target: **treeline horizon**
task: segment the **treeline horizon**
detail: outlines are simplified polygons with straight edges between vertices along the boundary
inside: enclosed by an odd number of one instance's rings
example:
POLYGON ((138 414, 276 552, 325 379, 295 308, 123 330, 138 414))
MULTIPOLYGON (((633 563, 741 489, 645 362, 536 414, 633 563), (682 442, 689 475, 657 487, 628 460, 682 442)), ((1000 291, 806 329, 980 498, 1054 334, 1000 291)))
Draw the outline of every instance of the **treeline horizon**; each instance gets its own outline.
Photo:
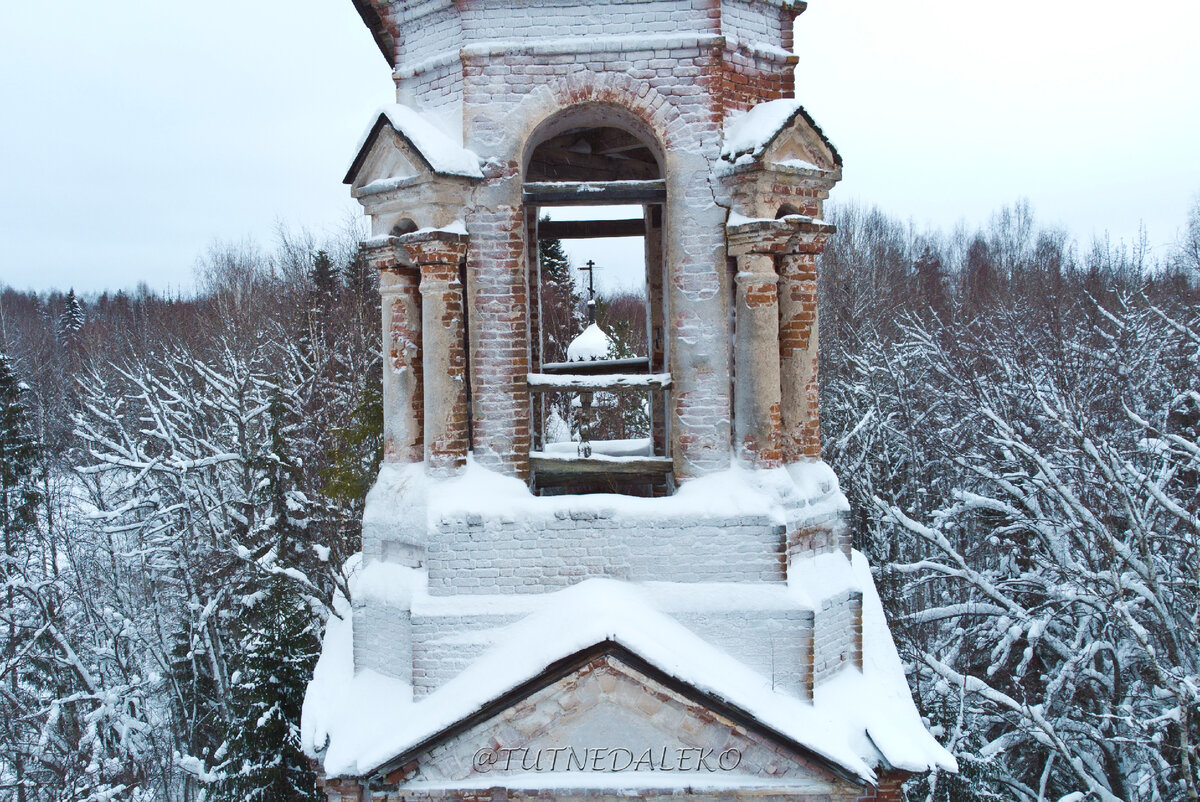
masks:
MULTIPOLYGON (((1040 224, 1026 202, 1003 208, 976 229, 922 230, 870 207, 831 205, 827 218, 838 228, 819 264, 822 452, 852 504, 845 525, 871 563, 921 713, 964 770, 911 779, 905 798, 924 801, 1093 799, 1150 802, 1195 800, 1200 787, 1200 213, 1199 199, 1171 252, 1076 243, 1061 229, 1040 224)), ((357 256, 357 230, 325 238, 284 231, 269 251, 247 244, 216 246, 201 260, 195 298, 167 298, 152 291, 89 296, 0 290, 0 518, 4 533, 0 602, 0 800, 321 798, 298 739, 300 702, 319 649, 322 624, 350 594, 348 578, 361 543, 362 504, 383 456, 378 279, 357 256)), ((560 353, 583 322, 570 268, 558 252, 542 293, 559 301, 546 322, 548 353, 560 353)), ((633 339, 644 311, 624 295, 600 303, 606 324, 633 339)))

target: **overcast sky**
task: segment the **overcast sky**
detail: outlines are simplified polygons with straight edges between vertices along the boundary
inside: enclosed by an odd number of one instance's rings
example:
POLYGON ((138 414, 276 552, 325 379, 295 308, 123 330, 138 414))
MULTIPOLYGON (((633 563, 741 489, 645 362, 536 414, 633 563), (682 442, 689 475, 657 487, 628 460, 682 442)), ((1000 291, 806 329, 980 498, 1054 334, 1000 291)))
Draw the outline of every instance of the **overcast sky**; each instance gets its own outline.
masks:
MULTIPOLYGON (((338 228, 357 210, 340 178, 372 110, 392 97, 389 69, 348 0, 207 0, 201 4, 163 0, 62 0, 56 4, 4 2, 0 15, 0 280, 18 288, 72 287, 89 292, 147 282, 153 287, 190 288, 193 265, 212 242, 251 239, 269 245, 278 221, 320 232, 338 228)), ((1152 246, 1165 247, 1183 225, 1189 201, 1200 191, 1200 46, 1200 4, 1173 0, 1147 0, 1135 5, 1107 0, 1048 0, 986 4, 961 0, 813 0, 798 24, 799 96, 841 151, 847 166, 834 200, 868 202, 922 225, 982 224, 1000 205, 1028 196, 1041 220, 1066 226, 1085 244, 1104 229, 1129 240, 1144 220, 1152 246)))

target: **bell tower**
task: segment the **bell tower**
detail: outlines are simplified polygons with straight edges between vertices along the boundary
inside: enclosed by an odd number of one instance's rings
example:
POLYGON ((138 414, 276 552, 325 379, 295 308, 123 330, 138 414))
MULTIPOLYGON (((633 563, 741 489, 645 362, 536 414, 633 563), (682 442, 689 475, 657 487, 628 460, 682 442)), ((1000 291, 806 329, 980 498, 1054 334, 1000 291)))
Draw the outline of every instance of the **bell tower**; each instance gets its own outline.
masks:
POLYGON ((802 799, 894 798, 905 775, 954 762, 925 731, 914 707, 864 557, 852 551, 841 518, 848 506, 821 454, 818 400, 817 259, 834 229, 822 220, 823 203, 841 176, 842 158, 795 97, 792 26, 806 4, 792 0, 604 0, 586 5, 555 0, 353 0, 393 71, 398 99, 374 114, 345 179, 372 222, 362 253, 380 273, 386 460, 366 503, 361 560, 354 564, 341 619, 332 620, 304 712, 304 746, 322 767, 330 800, 782 795, 802 799), (616 354, 606 333, 581 317, 568 345, 538 243, 608 237, 641 238, 644 267, 644 346, 616 354), (601 408, 623 410, 634 423, 617 438, 601 424, 601 408))

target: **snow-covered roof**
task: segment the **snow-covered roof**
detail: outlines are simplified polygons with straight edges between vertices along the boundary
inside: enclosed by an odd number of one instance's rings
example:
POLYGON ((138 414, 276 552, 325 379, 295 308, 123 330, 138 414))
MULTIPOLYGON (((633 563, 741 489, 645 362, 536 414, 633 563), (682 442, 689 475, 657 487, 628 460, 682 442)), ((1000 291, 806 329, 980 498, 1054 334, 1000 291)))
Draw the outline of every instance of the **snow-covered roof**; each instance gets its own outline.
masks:
POLYGON ((602 360, 608 357, 613 343, 606 333, 596 324, 592 323, 568 345, 567 356, 569 362, 602 360))
POLYGON ((461 135, 454 135, 444 130, 428 116, 402 104, 388 104, 381 107, 372 118, 372 122, 360 139, 344 182, 348 184, 355 180, 367 157, 379 133, 385 126, 389 126, 405 140, 434 173, 482 179, 479 157, 473 152, 461 146, 461 135))
POLYGON ((743 156, 748 155, 757 159, 784 130, 791 126, 799 116, 829 150, 835 164, 841 166, 841 158, 832 144, 798 101, 793 98, 782 98, 758 104, 747 111, 736 114, 726 120, 725 135, 721 156, 724 160, 734 161, 743 156))
MULTIPOLYGON (((362 776, 437 738, 571 656, 607 643, 629 652, 674 680, 745 713, 764 726, 856 776, 872 782, 880 765, 917 772, 939 767, 955 770, 955 760, 926 732, 913 702, 864 557, 856 553, 848 573, 864 594, 864 669, 848 667, 817 689, 812 704, 774 689, 770 680, 686 628, 666 612, 650 585, 593 578, 555 593, 520 599, 521 605, 535 605, 527 616, 496 631, 494 645, 460 674, 421 700, 413 702, 409 685, 368 670, 354 672, 348 604, 341 603, 343 619, 330 619, 324 649, 305 698, 301 738, 306 752, 322 761, 326 776, 362 776)), ((362 572, 356 595, 384 589, 416 602, 427 590, 423 571, 376 563, 362 572)), ((777 587, 769 593, 788 594, 794 589, 777 587)), ((700 585, 691 593, 715 592, 700 585)), ((807 597, 800 592, 791 604, 807 597)))

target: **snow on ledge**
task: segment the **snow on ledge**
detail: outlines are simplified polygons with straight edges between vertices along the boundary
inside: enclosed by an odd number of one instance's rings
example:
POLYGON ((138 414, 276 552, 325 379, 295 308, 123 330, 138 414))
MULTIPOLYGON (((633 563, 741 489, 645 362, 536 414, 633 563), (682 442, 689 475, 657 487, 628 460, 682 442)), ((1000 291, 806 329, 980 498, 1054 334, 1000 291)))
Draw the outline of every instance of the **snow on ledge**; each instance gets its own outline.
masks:
POLYGON ((366 500, 363 525, 404 532, 406 541, 419 543, 442 520, 476 513, 491 521, 547 520, 562 512, 593 512, 604 518, 661 520, 676 515, 687 521, 699 517, 763 516, 777 524, 786 524, 790 513, 798 509, 813 517, 835 514, 849 509, 832 469, 822 461, 812 461, 770 470, 750 470, 736 466, 686 482, 670 497, 646 498, 604 493, 581 495, 535 496, 524 481, 483 468, 469 453, 465 471, 453 478, 437 479, 426 476, 423 462, 401 465, 384 464, 366 500))

